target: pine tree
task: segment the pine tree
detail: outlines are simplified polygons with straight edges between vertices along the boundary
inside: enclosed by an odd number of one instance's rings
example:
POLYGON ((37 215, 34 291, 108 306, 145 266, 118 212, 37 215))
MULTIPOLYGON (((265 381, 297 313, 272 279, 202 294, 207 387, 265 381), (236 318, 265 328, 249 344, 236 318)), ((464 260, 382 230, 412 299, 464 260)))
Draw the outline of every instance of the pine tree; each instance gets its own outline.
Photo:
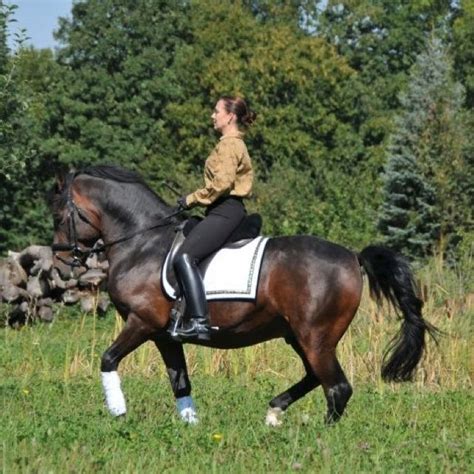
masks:
POLYGON ((387 244, 412 256, 426 256, 434 251, 446 249, 446 243, 455 243, 457 234, 470 211, 466 205, 463 182, 468 176, 468 163, 463 153, 465 140, 461 111, 463 100, 463 87, 453 80, 452 65, 443 42, 435 37, 429 41, 426 52, 419 55, 411 71, 407 92, 400 97, 403 112, 397 117, 395 129, 388 151, 388 158, 384 176, 384 199, 378 224, 387 244), (464 178, 458 174, 460 170, 466 171, 464 178))
POLYGON ((454 44, 453 53, 455 60, 455 69, 457 78, 462 82, 466 89, 466 106, 472 110, 474 107, 474 50, 473 46, 474 42, 474 0, 460 0, 457 2, 458 8, 453 27, 453 42, 454 44))
POLYGON ((435 210, 436 192, 425 179, 418 164, 415 149, 416 144, 411 141, 415 138, 407 124, 400 120, 399 129, 394 135, 388 149, 389 157, 384 176, 384 194, 385 198, 379 220, 379 228, 385 237, 385 243, 394 249, 414 257, 426 255, 437 238, 439 230, 439 225, 435 210))

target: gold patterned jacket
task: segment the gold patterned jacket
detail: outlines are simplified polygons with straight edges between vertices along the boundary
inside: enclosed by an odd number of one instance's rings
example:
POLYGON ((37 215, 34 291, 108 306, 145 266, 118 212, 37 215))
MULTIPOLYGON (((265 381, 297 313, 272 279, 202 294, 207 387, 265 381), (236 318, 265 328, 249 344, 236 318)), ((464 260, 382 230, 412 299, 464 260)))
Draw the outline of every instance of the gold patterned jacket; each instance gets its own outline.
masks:
POLYGON ((222 196, 230 195, 245 198, 251 195, 253 179, 253 171, 249 154, 241 134, 237 135, 232 135, 222 136, 217 144, 207 159, 205 164, 204 175, 205 186, 186 196, 186 204, 191 207, 197 205, 208 206, 222 196))

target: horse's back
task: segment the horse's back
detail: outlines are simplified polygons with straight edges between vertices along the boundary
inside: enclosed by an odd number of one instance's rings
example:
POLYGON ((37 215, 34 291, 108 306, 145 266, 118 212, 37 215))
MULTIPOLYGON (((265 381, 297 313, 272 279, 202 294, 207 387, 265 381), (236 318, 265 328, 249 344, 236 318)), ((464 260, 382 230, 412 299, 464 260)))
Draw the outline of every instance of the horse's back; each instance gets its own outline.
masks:
POLYGON ((314 236, 304 235, 298 235, 296 236, 287 236, 271 238, 267 243, 266 256, 271 259, 276 258, 287 263, 300 264, 307 262, 342 266, 354 266, 358 267, 358 262, 357 255, 345 247, 335 243, 314 236))

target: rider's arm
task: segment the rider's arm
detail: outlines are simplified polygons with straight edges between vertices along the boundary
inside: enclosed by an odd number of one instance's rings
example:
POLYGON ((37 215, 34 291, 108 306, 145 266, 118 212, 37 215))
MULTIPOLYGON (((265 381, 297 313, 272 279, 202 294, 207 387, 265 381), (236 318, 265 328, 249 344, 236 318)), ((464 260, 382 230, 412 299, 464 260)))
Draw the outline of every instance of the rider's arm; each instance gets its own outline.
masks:
POLYGON ((200 205, 207 206, 211 204, 221 196, 230 194, 235 184, 237 171, 241 157, 240 159, 239 147, 235 140, 229 139, 225 139, 220 141, 206 161, 204 173, 205 186, 186 196, 186 204, 189 206, 200 205))

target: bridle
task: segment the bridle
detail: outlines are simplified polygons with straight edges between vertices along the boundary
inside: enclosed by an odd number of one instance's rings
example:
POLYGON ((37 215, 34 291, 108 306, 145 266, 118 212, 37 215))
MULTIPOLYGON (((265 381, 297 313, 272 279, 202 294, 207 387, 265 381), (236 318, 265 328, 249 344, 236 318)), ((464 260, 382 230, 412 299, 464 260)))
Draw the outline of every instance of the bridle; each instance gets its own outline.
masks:
POLYGON ((185 209, 179 208, 165 216, 152 226, 141 229, 131 234, 107 243, 84 248, 79 245, 75 217, 77 217, 100 233, 102 231, 88 218, 86 213, 77 205, 72 197, 71 189, 72 185, 72 180, 68 189, 66 205, 68 210, 65 220, 67 221, 69 243, 61 243, 51 245, 53 253, 69 251, 73 259, 69 260, 57 254, 56 258, 70 267, 76 267, 85 266, 87 269, 86 261, 89 256, 103 252, 114 245, 131 239, 146 232, 157 228, 171 225, 173 222, 168 222, 168 220, 182 213, 185 209))

